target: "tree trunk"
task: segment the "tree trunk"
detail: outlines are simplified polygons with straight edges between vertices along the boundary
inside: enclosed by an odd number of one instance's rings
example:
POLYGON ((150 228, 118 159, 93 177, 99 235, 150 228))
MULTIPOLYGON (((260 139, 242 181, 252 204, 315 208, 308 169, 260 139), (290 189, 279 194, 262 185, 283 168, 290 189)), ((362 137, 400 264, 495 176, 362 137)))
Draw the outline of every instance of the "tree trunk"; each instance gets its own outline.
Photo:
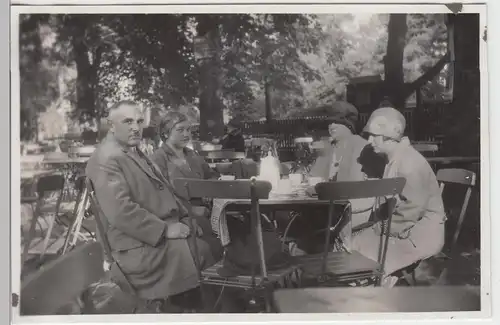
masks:
POLYGON ((266 76, 264 83, 265 99, 265 110, 266 122, 269 124, 271 122, 273 114, 272 115, 271 98, 271 86, 269 80, 270 79, 266 76))
POLYGON ((76 88, 76 113, 80 122, 92 122, 98 115, 98 110, 96 107, 96 92, 98 80, 98 72, 101 56, 101 49, 98 47, 95 51, 87 46, 87 41, 86 32, 89 22, 82 17, 76 17, 70 20, 73 33, 71 40, 73 48, 74 60, 76 64, 77 73, 76 88), (92 52, 92 58, 88 57, 92 52))
POLYGON ((76 108, 78 116, 80 122, 85 122, 89 120, 93 110, 94 98, 94 93, 92 89, 90 84, 91 80, 89 72, 91 68, 87 55, 87 50, 75 56, 75 60, 77 69, 76 92, 76 108))
POLYGON ((215 136, 219 137, 223 135, 224 128, 222 95, 220 63, 219 54, 220 56, 220 42, 219 27, 216 19, 209 15, 200 19, 198 27, 199 35, 206 38, 208 49, 209 57, 203 59, 200 63, 200 86, 201 90, 199 107, 200 109, 200 140, 210 140, 215 136))
POLYGON ((385 95, 389 97, 393 105, 394 105, 399 109, 403 109, 405 104, 404 87, 404 80, 403 63, 404 49, 406 44, 407 22, 406 23, 407 15, 405 14, 391 14, 390 17, 388 27, 388 36, 387 53, 384 59, 384 70, 385 74, 384 89, 385 95))
POLYGON ((443 128, 446 132, 443 147, 444 153, 456 155, 475 156, 479 156, 480 152, 480 82, 479 59, 479 14, 459 14, 455 15, 449 15, 451 24, 453 24, 454 32, 455 59, 453 76, 454 80, 453 97, 453 101, 448 113, 447 125, 443 128))
POLYGON ((448 51, 437 63, 417 79, 411 83, 405 84, 404 95, 405 99, 412 95, 416 91, 418 92, 420 89, 422 87, 432 80, 441 72, 444 67, 450 60, 450 54, 448 51))

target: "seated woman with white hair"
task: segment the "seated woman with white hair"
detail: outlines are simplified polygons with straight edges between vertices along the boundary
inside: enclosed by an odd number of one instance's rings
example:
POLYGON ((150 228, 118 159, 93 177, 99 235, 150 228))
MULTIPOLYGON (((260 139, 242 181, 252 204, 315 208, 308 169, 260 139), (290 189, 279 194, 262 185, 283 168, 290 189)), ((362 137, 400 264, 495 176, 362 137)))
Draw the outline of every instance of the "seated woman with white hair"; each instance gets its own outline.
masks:
MULTIPOLYGON (((385 278, 382 284, 387 287, 391 287, 397 282, 397 278, 389 275, 420 260, 428 258, 440 252, 444 244, 445 232, 444 223, 446 219, 440 189, 434 172, 425 158, 416 150, 412 147, 408 138, 403 136, 406 123, 404 116, 398 111, 392 107, 386 106, 375 110, 371 115, 364 129, 375 152, 385 155, 388 162, 384 171, 383 178, 405 177, 406 183, 401 195, 397 197, 397 201, 393 213, 385 267, 385 278)), ((360 232, 353 237, 351 248, 374 260, 378 258, 381 227, 381 222, 360 232)))

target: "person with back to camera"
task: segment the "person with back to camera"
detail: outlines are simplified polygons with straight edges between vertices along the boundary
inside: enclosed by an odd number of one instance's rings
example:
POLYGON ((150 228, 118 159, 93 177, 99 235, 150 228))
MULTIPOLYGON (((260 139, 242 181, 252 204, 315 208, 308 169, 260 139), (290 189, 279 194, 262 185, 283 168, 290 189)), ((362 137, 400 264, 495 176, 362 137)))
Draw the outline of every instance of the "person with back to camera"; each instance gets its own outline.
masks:
POLYGON ((232 119, 226 126, 227 132, 220 141, 221 146, 222 144, 222 149, 234 149, 235 152, 245 152, 245 141, 241 129, 241 125, 236 119, 232 119))

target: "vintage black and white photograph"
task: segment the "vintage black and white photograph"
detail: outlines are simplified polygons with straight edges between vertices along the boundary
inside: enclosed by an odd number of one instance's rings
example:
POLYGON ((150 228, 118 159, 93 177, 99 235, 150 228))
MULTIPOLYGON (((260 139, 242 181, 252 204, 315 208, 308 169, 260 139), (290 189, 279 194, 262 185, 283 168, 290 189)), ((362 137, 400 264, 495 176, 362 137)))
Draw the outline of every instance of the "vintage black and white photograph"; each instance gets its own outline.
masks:
POLYGON ((481 208, 489 189, 481 184, 482 142, 489 139, 483 128, 487 118, 487 92, 485 5, 454 5, 400 6, 366 5, 307 7, 257 6, 252 10, 220 5, 198 10, 195 6, 20 7, 12 11, 12 138, 12 187, 12 228, 12 292, 19 300, 13 311, 18 321, 34 316, 69 316, 73 317, 148 314, 161 321, 161 314, 420 313, 461 313, 486 311, 489 303, 483 296, 489 289, 489 229, 484 228, 490 217, 481 208))

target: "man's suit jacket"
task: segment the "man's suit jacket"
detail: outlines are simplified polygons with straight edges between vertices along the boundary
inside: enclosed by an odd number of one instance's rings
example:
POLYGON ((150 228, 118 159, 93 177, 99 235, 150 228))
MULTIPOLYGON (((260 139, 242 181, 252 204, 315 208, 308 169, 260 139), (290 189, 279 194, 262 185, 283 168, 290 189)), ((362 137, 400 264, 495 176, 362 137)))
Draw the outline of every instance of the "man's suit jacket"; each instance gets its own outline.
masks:
MULTIPOLYGON (((132 284, 143 298, 150 299, 164 298, 196 287, 198 280, 192 252, 187 239, 165 239, 165 233, 169 225, 177 222, 189 213, 175 196, 175 192, 169 182, 159 172, 155 173, 148 163, 132 149, 120 145, 114 138, 112 134, 108 135, 95 151, 87 164, 86 173, 94 185, 96 197, 108 222, 106 234, 115 258, 132 284)), ((199 253, 203 263, 213 263, 207 244, 198 238, 199 253)))

